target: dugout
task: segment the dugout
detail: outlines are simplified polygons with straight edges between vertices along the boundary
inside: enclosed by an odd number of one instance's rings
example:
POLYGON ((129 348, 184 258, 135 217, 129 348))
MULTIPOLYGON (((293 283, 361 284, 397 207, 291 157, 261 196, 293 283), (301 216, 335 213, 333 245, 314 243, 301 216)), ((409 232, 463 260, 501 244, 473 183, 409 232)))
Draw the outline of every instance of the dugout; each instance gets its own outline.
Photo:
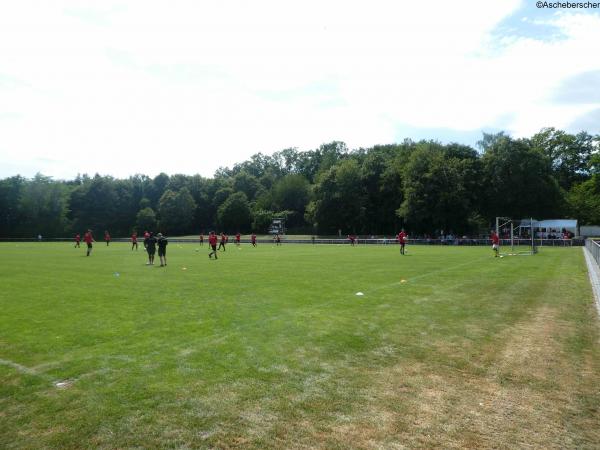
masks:
MULTIPOLYGON (((533 226, 536 239, 547 239, 553 237, 554 239, 558 239, 562 238, 563 229, 571 233, 576 237, 579 235, 578 230, 578 222, 574 219, 550 219, 548 220, 534 221, 533 226)), ((523 231, 528 231, 529 226, 523 220, 521 227, 523 231)))

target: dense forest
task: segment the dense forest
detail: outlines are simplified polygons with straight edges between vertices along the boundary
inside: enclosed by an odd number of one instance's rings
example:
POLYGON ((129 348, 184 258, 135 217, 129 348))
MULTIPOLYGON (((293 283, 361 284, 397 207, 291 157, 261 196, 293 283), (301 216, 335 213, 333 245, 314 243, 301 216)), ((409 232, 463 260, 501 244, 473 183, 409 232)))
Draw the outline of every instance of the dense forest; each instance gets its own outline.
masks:
POLYGON ((15 176, 0 180, 0 237, 31 237, 41 233, 46 237, 63 237, 91 228, 99 234, 108 229, 113 236, 128 236, 132 230, 159 230, 170 235, 194 234, 214 230, 265 233, 274 216, 286 217, 289 233, 336 234, 340 228, 343 233, 390 234, 403 227, 413 234, 448 232, 470 235, 489 227, 495 216, 550 218, 576 218, 583 224, 600 224, 600 137, 583 132, 575 135, 548 127, 530 138, 515 139, 503 133, 484 134, 476 149, 466 145, 407 140, 402 143, 350 150, 343 142, 332 142, 310 151, 286 149, 269 156, 259 153, 231 168, 218 168, 213 178, 162 173, 153 178, 138 174, 122 179, 98 175, 81 175, 72 180, 54 180, 39 173, 32 179, 15 176))

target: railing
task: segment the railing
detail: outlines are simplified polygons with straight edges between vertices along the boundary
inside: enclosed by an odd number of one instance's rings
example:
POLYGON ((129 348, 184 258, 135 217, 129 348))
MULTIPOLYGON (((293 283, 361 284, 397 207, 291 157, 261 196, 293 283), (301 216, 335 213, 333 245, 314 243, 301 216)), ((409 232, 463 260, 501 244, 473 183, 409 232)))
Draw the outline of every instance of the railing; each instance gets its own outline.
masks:
MULTIPOLYGON (((408 239, 407 245, 467 246, 474 246, 491 245, 491 239, 478 239, 457 238, 453 239, 408 239)), ((317 244, 340 245, 349 245, 350 241, 346 239, 333 238, 297 239, 291 236, 284 236, 281 240, 282 244, 317 244)), ((552 247, 560 247, 581 246, 586 245, 586 240, 579 238, 572 239, 535 239, 534 244, 539 247, 551 246, 552 247)), ((74 238, 44 238, 40 241, 35 238, 0 238, 0 242, 67 242, 74 243, 74 238)), ((358 239, 356 245, 399 245, 394 237, 387 238, 358 239)), ((168 237, 169 241, 175 243, 182 243, 199 244, 199 239, 189 238, 174 238, 168 237)), ((514 246, 531 246, 531 239, 514 239, 514 246)), ((275 242, 270 238, 257 238, 257 243, 262 244, 270 244, 275 242)), ((130 238, 112 238, 110 242, 131 242, 130 238)), ((501 246, 507 247, 511 245, 510 239, 501 239, 501 246)), ((249 238, 242 238, 241 243, 247 244, 251 242, 249 238)), ((98 245, 104 245, 104 239, 96 240, 98 245)), ((143 238, 138 238, 139 245, 143 245, 143 238)), ((228 244, 235 244, 234 240, 230 237, 228 244)), ((598 243, 594 242, 594 246, 598 247, 598 243)), ((208 240, 205 236, 205 244, 208 240)))
POLYGON ((600 244, 597 240, 591 239, 586 239, 585 244, 586 247, 595 260, 598 265, 600 266, 600 244))

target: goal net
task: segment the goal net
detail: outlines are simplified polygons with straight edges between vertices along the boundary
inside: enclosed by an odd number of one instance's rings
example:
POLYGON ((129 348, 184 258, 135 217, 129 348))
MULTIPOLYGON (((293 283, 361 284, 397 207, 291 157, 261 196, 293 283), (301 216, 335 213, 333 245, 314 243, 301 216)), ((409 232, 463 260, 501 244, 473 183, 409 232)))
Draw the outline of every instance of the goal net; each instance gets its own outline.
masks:
POLYGON ((505 256, 532 255, 537 253, 537 247, 535 243, 535 236, 536 220, 532 218, 518 220, 506 217, 496 217, 496 232, 500 238, 501 248, 501 255, 505 256))

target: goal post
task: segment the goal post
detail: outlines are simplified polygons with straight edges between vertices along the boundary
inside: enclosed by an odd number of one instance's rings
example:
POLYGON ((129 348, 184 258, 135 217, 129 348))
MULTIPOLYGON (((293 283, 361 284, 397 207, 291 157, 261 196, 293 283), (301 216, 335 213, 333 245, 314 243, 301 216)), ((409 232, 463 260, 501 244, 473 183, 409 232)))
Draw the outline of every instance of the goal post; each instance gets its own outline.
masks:
POLYGON ((498 216, 495 221, 496 228, 495 230, 502 243, 509 240, 510 244, 510 253, 500 253, 504 256, 531 255, 537 253, 537 248, 535 244, 535 229, 537 221, 532 218, 518 220, 507 217, 502 217, 498 216), (515 246, 519 248, 515 251, 515 246))

